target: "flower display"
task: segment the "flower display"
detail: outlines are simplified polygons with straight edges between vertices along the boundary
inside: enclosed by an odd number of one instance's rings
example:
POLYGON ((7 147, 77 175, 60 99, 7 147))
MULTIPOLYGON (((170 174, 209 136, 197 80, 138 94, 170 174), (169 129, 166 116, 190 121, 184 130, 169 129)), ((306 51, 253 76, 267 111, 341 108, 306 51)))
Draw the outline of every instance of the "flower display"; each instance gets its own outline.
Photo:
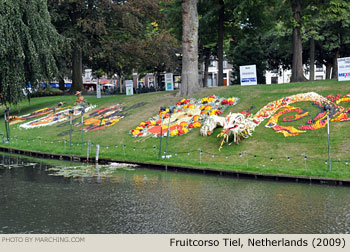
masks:
POLYGON ((170 114, 170 107, 165 109, 164 111, 159 111, 158 115, 143 122, 130 131, 130 134, 135 137, 142 136, 140 137, 151 136, 149 135, 155 136, 166 135, 169 130, 169 136, 183 135, 188 133, 192 129, 201 127, 201 121, 211 115, 217 115, 222 114, 227 107, 235 105, 240 100, 234 97, 226 99, 215 96, 209 96, 201 99, 183 99, 177 102, 172 108, 174 112, 170 114), (222 103, 222 100, 231 101, 226 103, 222 103), (168 130, 169 123, 170 125, 168 130))
MULTIPOLYGON (((278 125, 278 120, 281 115, 292 112, 296 112, 299 113, 293 116, 288 116, 282 119, 285 122, 296 121, 309 115, 309 113, 299 108, 296 108, 288 105, 284 107, 280 107, 281 100, 275 102, 270 106, 271 110, 267 111, 273 111, 278 108, 279 110, 278 112, 271 116, 266 126, 272 128, 278 133, 282 133, 286 137, 299 135, 307 130, 314 130, 318 129, 323 128, 327 125, 327 117, 329 117, 331 121, 349 121, 350 119, 348 115, 350 111, 350 108, 346 109, 344 107, 337 105, 343 102, 350 102, 350 94, 343 96, 339 94, 335 96, 333 95, 328 95, 327 97, 323 97, 314 93, 310 95, 310 92, 309 95, 303 95, 303 94, 292 97, 292 99, 284 98, 284 104, 290 104, 299 101, 313 101, 313 105, 320 107, 320 112, 312 119, 307 121, 307 124, 300 126, 296 128, 292 126, 282 126, 278 125), (328 112, 325 108, 326 104, 328 108, 328 112)), ((262 111, 261 115, 265 115, 269 113, 262 111)))
MULTIPOLYGON (((48 126, 59 122, 64 121, 69 119, 69 111, 72 109, 65 109, 63 110, 46 116, 26 123, 20 125, 20 127, 27 129, 39 127, 48 126)), ((80 115, 82 110, 83 110, 83 106, 78 105, 74 107, 72 107, 74 116, 80 115)), ((85 112, 87 112, 94 108, 96 106, 91 105, 85 108, 85 112)))
MULTIPOLYGON (((105 127, 109 127, 114 125, 121 120, 125 116, 121 113, 125 110, 124 109, 121 105, 122 104, 116 104, 111 106, 98 109, 93 111, 89 114, 89 118, 83 121, 83 131, 87 132, 90 131, 94 131, 100 129, 100 130, 104 128, 105 127)), ((141 123, 140 125, 133 134, 140 134, 143 128, 145 127, 146 123, 141 123)))
MULTIPOLYGON (((71 106, 62 107, 56 106, 54 107, 49 107, 38 110, 35 111, 29 114, 21 116, 12 116, 9 118, 10 122, 10 126, 11 125, 19 123, 22 123, 28 120, 40 117, 46 115, 55 111, 57 112, 58 111, 65 110, 71 108, 71 106)), ((62 103, 63 105, 63 102, 62 103)))
MULTIPOLYGON (((210 135, 216 127, 220 126, 224 129, 217 135, 222 138, 219 150, 221 149, 225 141, 228 142, 230 135, 234 135, 233 142, 239 143, 243 139, 251 136, 255 128, 261 124, 264 120, 269 119, 265 126, 274 129, 277 133, 281 133, 286 137, 299 135, 309 130, 313 130, 323 128, 327 123, 327 117, 329 117, 331 121, 350 121, 350 108, 346 109, 338 104, 346 102, 350 102, 350 93, 344 96, 340 95, 335 96, 331 95, 324 97, 314 92, 295 94, 269 103, 258 111, 255 115, 251 115, 249 110, 238 113, 230 113, 225 117, 223 117, 212 114, 205 120, 201 129, 201 133, 204 137, 210 135), (305 102, 309 101, 320 108, 321 112, 312 119, 307 121, 307 125, 297 127, 289 126, 282 126, 278 124, 279 118, 283 115, 291 112, 296 113, 294 116, 288 115, 283 118, 283 121, 288 122, 299 120, 309 115, 308 112, 296 107, 290 105, 297 102, 305 102)), ((229 100, 221 100, 221 104, 229 104, 229 100)), ((189 127, 195 127, 195 123, 189 125, 189 127)))

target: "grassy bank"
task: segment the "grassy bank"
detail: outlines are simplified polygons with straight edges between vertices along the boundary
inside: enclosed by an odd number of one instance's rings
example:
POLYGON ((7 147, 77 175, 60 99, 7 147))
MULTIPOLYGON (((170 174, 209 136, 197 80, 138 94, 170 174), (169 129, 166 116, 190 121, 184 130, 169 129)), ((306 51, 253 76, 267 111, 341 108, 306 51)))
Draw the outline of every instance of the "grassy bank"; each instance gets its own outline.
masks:
MULTIPOLYGON (((136 95, 129 97, 123 95, 104 97, 100 99, 93 97, 86 97, 90 103, 96 104, 98 108, 122 102, 127 108, 125 118, 113 126, 91 132, 84 133, 84 147, 81 146, 82 138, 80 128, 74 127, 72 139, 72 150, 69 152, 69 135, 60 136, 57 134, 69 131, 69 125, 60 123, 50 126, 31 129, 21 129, 18 124, 11 126, 11 134, 12 138, 10 143, 1 143, 1 145, 15 148, 36 150, 55 153, 70 153, 80 155, 87 155, 86 141, 90 140, 93 145, 90 155, 94 155, 96 143, 101 145, 100 156, 106 158, 113 158, 121 160, 130 160, 198 166, 205 168, 213 168, 250 171, 265 173, 299 175, 344 178, 350 178, 350 165, 345 162, 350 160, 350 122, 337 122, 331 123, 331 136, 332 172, 328 172, 328 165, 324 163, 328 157, 327 128, 307 132, 298 136, 285 138, 282 134, 278 134, 271 129, 265 127, 266 121, 256 128, 254 135, 238 144, 226 145, 218 152, 220 141, 216 136, 221 130, 217 128, 210 137, 200 137, 198 128, 185 135, 169 138, 168 154, 172 154, 172 158, 165 160, 158 160, 159 138, 149 138, 143 141, 129 135, 129 131, 156 114, 160 106, 174 105, 180 98, 175 96, 175 92, 159 92, 136 95), (133 104, 144 103, 143 106, 132 108, 133 104), (200 158, 199 148, 203 150, 203 154, 200 158)), ((249 108, 254 105, 256 107, 250 112, 254 113, 270 102, 291 95, 313 91, 325 96, 338 93, 344 95, 350 92, 350 82, 339 82, 332 80, 302 83, 296 83, 277 85, 262 85, 246 87, 237 86, 210 88, 204 89, 194 97, 199 98, 213 94, 227 98, 232 96, 239 97, 240 101, 236 106, 230 107, 224 113, 241 111, 249 108)), ((30 102, 24 101, 16 107, 11 108, 11 115, 23 115, 45 107, 57 105, 61 100, 72 106, 76 97, 62 96, 56 97, 33 98, 30 102)), ((293 104, 307 110, 314 117, 320 109, 307 102, 293 104)), ((293 122, 282 122, 279 124, 296 126, 303 125, 313 117, 309 117, 293 122)), ((0 119, 0 132, 5 133, 4 120, 0 119)), ((341 103, 345 107, 350 107, 350 103, 341 103)), ((163 151, 165 147, 165 138, 163 138, 163 151)))

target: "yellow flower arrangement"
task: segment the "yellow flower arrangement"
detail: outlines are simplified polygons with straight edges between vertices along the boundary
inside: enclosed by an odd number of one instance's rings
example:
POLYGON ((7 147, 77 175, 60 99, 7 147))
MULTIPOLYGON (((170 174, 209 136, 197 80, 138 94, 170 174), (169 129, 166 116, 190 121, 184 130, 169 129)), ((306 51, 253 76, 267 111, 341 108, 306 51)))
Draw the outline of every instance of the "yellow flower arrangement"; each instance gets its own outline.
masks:
POLYGON ((209 116, 214 115, 216 115, 216 111, 219 111, 217 109, 213 109, 209 114, 209 116))
POLYGON ((194 109, 195 107, 195 105, 193 104, 189 104, 188 107, 190 109, 194 109))
POLYGON ((185 122, 181 122, 180 125, 182 127, 186 127, 187 125, 187 123, 185 122))
POLYGON ((137 135, 140 131, 139 130, 135 130, 131 133, 134 135, 137 135))
POLYGON ((193 123, 193 126, 196 128, 201 127, 201 123, 198 121, 197 121, 193 123))
POLYGON ((170 132, 170 135, 173 136, 178 135, 178 130, 174 130, 170 132))

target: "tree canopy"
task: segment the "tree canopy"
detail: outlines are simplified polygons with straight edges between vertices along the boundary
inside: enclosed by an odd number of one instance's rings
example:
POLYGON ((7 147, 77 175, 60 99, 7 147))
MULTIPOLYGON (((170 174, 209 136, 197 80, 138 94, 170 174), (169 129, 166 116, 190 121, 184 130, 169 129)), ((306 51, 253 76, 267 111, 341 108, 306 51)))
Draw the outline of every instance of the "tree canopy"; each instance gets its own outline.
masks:
MULTIPOLYGON (((275 68, 292 69, 292 81, 305 80, 303 73, 304 65, 309 66, 313 80, 313 63, 326 65, 328 78, 337 76, 337 58, 347 56, 350 48, 350 2, 346 0, 280 0, 199 0, 131 0, 127 1, 95 0, 28 0, 24 1, 2 0, 0 4, 0 98, 3 103, 15 103, 24 98, 23 89, 29 86, 70 75, 73 81, 71 92, 82 89, 82 67, 86 67, 121 76, 128 76, 135 71, 141 74, 149 72, 160 73, 182 69, 182 84, 181 95, 189 95, 199 88, 200 79, 207 79, 209 59, 228 60, 233 66, 233 82, 238 83, 239 66, 245 64, 256 64, 259 83, 264 83, 264 72, 275 68), (199 77, 197 71, 205 61, 204 75, 199 77), (178 64, 182 58, 182 65, 178 64), (182 43, 182 54, 180 49, 182 43)), ((223 78, 221 73, 218 78, 223 78)))
POLYGON ((45 0, 29 0, 25 1, 8 0, 0 2, 0 90, 2 103, 16 104, 25 97, 23 91, 29 84, 34 88, 40 82, 52 79, 57 74, 57 58, 61 54, 60 49, 64 42, 64 38, 57 33, 55 28, 51 23, 50 15, 47 8, 47 4, 45 0))

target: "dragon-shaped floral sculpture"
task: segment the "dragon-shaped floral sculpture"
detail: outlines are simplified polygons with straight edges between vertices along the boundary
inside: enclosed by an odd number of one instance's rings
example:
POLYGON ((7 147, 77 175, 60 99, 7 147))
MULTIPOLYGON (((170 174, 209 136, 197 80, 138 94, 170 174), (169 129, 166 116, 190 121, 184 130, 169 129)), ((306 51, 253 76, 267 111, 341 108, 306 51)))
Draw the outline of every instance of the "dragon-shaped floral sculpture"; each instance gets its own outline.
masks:
POLYGON ((249 111, 244 111, 240 113, 230 113, 225 117, 214 115, 208 117, 204 122, 200 131, 201 135, 206 136, 211 134, 217 126, 224 127, 217 137, 223 137, 219 150, 220 150, 225 142, 229 142, 229 137, 233 134, 233 142, 238 143, 243 139, 251 136, 255 128, 261 124, 264 120, 269 119, 269 120, 266 126, 275 130, 276 132, 281 133, 286 137, 299 135, 307 130, 312 130, 322 128, 327 125, 327 117, 333 121, 350 121, 350 108, 346 109, 338 104, 345 102, 350 102, 350 93, 344 96, 340 95, 335 96, 331 95, 324 97, 314 92, 308 92, 294 95, 277 100, 269 103, 253 115, 249 111), (278 121, 279 117, 287 113, 294 112, 298 113, 295 117, 291 116, 287 116, 282 120, 287 121, 297 120, 309 116, 308 112, 302 110, 302 109, 291 106, 291 104, 298 102, 304 102, 306 101, 310 101, 321 109, 321 112, 315 117, 307 122, 307 125, 300 126, 298 129, 292 126, 284 126, 278 125, 278 121))

